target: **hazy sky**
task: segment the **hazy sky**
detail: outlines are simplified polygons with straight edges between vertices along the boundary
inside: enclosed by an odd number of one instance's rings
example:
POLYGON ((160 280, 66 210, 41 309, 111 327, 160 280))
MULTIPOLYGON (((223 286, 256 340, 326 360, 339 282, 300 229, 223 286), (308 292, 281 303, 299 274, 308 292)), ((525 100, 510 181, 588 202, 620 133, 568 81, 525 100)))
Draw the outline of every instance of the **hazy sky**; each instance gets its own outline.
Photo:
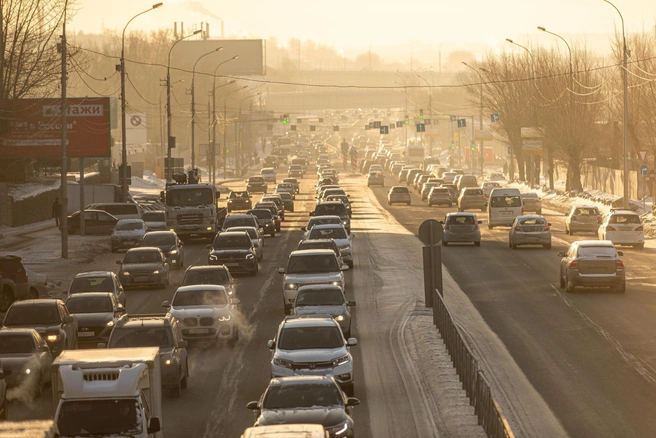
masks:
MULTIPOLYGON (((228 1, 206 0, 164 0, 164 6, 139 17, 130 25, 131 29, 151 29, 173 25, 175 21, 184 21, 186 31, 195 23, 209 22, 212 36, 220 37, 220 19, 224 20, 227 35, 261 38, 273 36, 284 42, 293 37, 311 39, 345 49, 356 47, 399 45, 420 42, 437 44, 469 46, 476 43, 485 43, 491 48, 500 46, 507 36, 525 43, 529 34, 535 34, 538 25, 558 33, 575 34, 613 32, 615 25, 620 26, 619 17, 613 8, 602 0, 415 0, 407 2, 395 0, 256 0, 228 1)), ((71 26, 74 30, 89 33, 99 32, 101 28, 121 29, 133 15, 149 7, 158 0, 77 0, 80 8, 71 26)), ((615 5, 623 12, 628 30, 654 29, 656 14, 656 0, 615 0, 615 5)), ((531 36, 536 43, 541 41, 534 38, 553 38, 543 34, 531 36)))

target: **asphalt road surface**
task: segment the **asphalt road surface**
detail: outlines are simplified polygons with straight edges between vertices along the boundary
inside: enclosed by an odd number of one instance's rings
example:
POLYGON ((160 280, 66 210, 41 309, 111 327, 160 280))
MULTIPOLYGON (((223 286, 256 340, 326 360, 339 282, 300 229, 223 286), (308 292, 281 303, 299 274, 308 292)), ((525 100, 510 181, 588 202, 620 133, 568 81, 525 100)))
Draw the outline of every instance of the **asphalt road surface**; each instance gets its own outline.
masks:
MULTIPOLYGON (((442 248, 442 262, 487 323, 505 345, 515 361, 544 400, 570 436, 619 437, 653 437, 656 427, 656 342, 651 335, 656 329, 656 296, 654 292, 656 273, 653 269, 656 253, 650 245, 644 250, 622 247, 627 274, 627 294, 615 293, 606 289, 578 289, 572 294, 566 294, 558 285, 559 252, 564 250, 571 241, 596 238, 593 234, 569 236, 564 234, 564 215, 544 209, 543 213, 552 224, 553 248, 549 250, 528 247, 513 251, 508 246, 508 228, 486 229, 486 213, 475 212, 483 221, 481 246, 457 245, 442 248)), ((390 214, 411 232, 416 233, 419 225, 426 219, 443 219, 446 212, 457 208, 428 208, 411 186, 413 201, 411 206, 386 206, 386 195, 391 185, 403 185, 388 175, 385 188, 374 187, 370 189, 390 214)))

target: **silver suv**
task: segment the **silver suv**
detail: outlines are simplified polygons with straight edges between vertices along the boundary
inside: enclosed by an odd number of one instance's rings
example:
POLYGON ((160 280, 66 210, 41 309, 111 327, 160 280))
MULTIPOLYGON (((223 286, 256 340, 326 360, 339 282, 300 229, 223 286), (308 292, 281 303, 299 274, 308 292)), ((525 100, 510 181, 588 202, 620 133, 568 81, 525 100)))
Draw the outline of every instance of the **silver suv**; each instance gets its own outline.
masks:
POLYGON ((623 262, 619 257, 623 255, 622 252, 617 251, 613 243, 607 240, 583 240, 573 242, 567 251, 557 253, 561 258, 559 275, 560 287, 565 289, 568 293, 573 291, 577 286, 588 287, 609 287, 621 293, 625 293, 625 270, 623 262))
POLYGON ((329 315, 308 315, 304 316, 287 316, 280 325, 275 339, 268 341, 268 347, 272 350, 271 371, 272 378, 300 375, 320 375, 334 378, 347 395, 352 396, 354 392, 354 379, 353 359, 348 348, 357 345, 357 339, 353 338, 346 340, 338 323, 329 315))
POLYGON ((330 284, 338 286, 345 290, 344 276, 343 271, 349 269, 347 264, 341 265, 334 251, 327 249, 315 249, 313 250, 299 250, 291 252, 288 261, 287 268, 279 268, 278 272, 284 275, 283 280, 283 301, 285 314, 289 314, 295 301, 299 286, 314 284, 330 284))

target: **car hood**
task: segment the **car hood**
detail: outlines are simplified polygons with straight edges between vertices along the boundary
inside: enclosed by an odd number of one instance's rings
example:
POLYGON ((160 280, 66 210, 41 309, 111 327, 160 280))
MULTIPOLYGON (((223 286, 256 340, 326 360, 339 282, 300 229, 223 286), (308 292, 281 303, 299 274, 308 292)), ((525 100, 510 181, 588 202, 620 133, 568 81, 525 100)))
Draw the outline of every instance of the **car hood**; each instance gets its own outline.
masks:
POLYGON ((313 349, 291 350, 277 349, 275 353, 275 357, 300 363, 311 362, 327 362, 344 356, 348 354, 347 346, 342 346, 342 347, 330 349, 325 349, 317 348, 313 349))
POLYGON ((158 269, 162 269, 163 267, 162 263, 125 263, 121 266, 121 270, 124 271, 146 272, 150 271, 151 272, 158 269))
POLYGON ((161 222, 157 221, 152 221, 154 222, 147 221, 149 222, 145 222, 146 226, 151 229, 156 228, 166 228, 166 222, 162 221, 161 222))
POLYGON ((340 272, 332 272, 328 273, 315 273, 293 274, 286 274, 285 278, 286 282, 291 283, 328 283, 336 281, 343 281, 343 277, 340 272))
POLYGON ((154 246, 156 247, 163 251, 165 254, 172 250, 176 248, 176 246, 174 245, 157 245, 159 246, 154 246))
POLYGON ((0 362, 2 363, 2 367, 5 371, 10 370, 14 371, 23 369, 28 364, 32 363, 37 362, 36 357, 30 353, 24 354, 0 354, 0 362))
POLYGON ((176 306, 171 308, 170 312, 173 317, 181 319, 185 318, 208 317, 213 317, 224 316, 230 314, 230 310, 229 305, 215 306, 176 306))
POLYGON ((350 239, 346 238, 347 239, 333 239, 337 245, 340 249, 346 248, 351 246, 351 242, 350 239))
POLYGON ((348 417, 343 407, 336 406, 334 407, 323 407, 307 408, 287 409, 263 410, 258 420, 259 426, 275 424, 320 424, 326 427, 332 427, 340 424, 346 421, 348 417))
POLYGON ((312 306, 294 306, 294 312, 296 315, 319 314, 327 314, 332 316, 345 315, 347 312, 346 305, 316 305, 312 306))
POLYGON ((132 238, 139 238, 143 237, 145 233, 144 230, 114 230, 112 234, 113 237, 132 238))
POLYGON ((114 318, 114 314, 111 312, 104 313, 78 313, 74 314, 77 319, 79 326, 96 326, 105 325, 114 318))
POLYGON ((215 249, 211 251, 210 255, 230 256, 234 255, 235 256, 243 256, 251 252, 251 250, 249 249, 229 248, 225 248, 227 249, 215 249))
POLYGON ((60 329, 60 324, 45 325, 31 324, 18 324, 14 325, 5 325, 6 327, 15 328, 31 328, 36 330, 39 334, 43 335, 45 334, 47 329, 52 328, 56 328, 60 329))

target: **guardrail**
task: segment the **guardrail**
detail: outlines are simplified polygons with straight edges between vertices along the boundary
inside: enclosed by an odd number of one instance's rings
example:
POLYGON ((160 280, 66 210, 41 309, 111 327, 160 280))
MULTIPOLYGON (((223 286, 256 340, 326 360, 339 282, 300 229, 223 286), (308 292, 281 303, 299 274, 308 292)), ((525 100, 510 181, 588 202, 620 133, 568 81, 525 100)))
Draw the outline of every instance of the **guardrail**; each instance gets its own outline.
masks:
POLYGON ((442 337, 470 403, 474 408, 478 420, 478 424, 482 426, 489 438, 514 438, 514 434, 493 397, 489 384, 483 375, 483 371, 479 369, 478 362, 454 322, 443 298, 436 290, 433 301, 433 312, 434 322, 442 337))

